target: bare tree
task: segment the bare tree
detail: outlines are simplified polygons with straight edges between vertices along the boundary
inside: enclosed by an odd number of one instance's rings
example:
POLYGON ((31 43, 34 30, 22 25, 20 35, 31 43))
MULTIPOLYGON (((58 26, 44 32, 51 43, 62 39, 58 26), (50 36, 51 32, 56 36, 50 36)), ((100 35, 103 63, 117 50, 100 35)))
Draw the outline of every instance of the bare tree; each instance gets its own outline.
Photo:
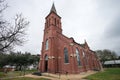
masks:
POLYGON ((4 1, 6 0, 0 0, 0 14, 9 6, 6 4, 4 4, 4 1))
MULTIPOLYGON (((26 29, 29 23, 30 22, 26 21, 26 19, 21 15, 23 14, 17 14, 15 17, 14 21, 14 25, 12 25, 8 22, 2 19, 2 16, 0 16, 0 48, 0 52, 3 52, 8 51, 14 48, 15 45, 22 45, 24 42, 25 41, 26 29)), ((0 9, 0 15, 1 15, 4 9, 6 9, 7 6, 3 6, 4 7, 0 9)), ((2 0, 0 0, 0 4, 4 1, 2 0)), ((3 5, 0 5, 1 7, 3 5)))

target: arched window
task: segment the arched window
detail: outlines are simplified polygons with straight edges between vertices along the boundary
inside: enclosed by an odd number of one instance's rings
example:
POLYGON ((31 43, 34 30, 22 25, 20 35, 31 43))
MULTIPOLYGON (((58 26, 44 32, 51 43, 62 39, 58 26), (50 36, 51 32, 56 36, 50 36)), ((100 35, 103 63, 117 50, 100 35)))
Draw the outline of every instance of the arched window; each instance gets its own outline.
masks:
POLYGON ((51 21, 50 20, 51 20, 50 18, 49 20, 49 27, 51 23, 51 21))
POLYGON ((49 43, 48 40, 46 40, 45 49, 48 50, 49 43))
POLYGON ((85 55, 85 62, 87 66, 88 64, 88 55, 85 55))
POLYGON ((57 20, 57 24, 59 24, 59 20, 57 20))
POLYGON ((78 49, 76 49, 76 53, 78 66, 82 65, 81 64, 80 59, 80 55, 78 49))
POLYGON ((69 58, 68 60, 69 56, 68 58, 68 52, 67 48, 64 48, 64 63, 69 63, 69 58))
POLYGON ((85 60, 85 64, 88 65, 88 58, 87 54, 83 51, 83 57, 85 60))
POLYGON ((83 50, 83 57, 85 57, 85 54, 83 50))

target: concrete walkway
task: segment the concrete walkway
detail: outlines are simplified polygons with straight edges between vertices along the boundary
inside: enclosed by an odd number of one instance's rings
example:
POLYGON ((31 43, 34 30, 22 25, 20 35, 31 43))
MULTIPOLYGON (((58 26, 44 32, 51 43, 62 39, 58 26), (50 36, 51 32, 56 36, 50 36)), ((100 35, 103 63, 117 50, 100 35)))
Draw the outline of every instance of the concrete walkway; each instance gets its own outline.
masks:
POLYGON ((39 78, 45 78, 53 80, 84 80, 86 79, 81 79, 89 75, 96 73, 95 71, 89 71, 87 72, 83 72, 79 74, 74 74, 62 75, 64 74, 61 75, 48 73, 42 73, 42 76, 38 76, 30 74, 24 76, 26 77, 39 78))

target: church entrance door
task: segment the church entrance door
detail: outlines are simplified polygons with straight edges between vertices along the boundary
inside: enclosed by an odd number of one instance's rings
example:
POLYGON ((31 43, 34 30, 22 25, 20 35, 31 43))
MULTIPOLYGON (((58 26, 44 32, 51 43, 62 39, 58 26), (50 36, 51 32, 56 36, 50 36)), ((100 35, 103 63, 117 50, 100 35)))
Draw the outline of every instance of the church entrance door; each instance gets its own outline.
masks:
POLYGON ((44 69, 45 67, 44 71, 47 72, 48 70, 48 56, 46 54, 45 59, 45 66, 44 69))

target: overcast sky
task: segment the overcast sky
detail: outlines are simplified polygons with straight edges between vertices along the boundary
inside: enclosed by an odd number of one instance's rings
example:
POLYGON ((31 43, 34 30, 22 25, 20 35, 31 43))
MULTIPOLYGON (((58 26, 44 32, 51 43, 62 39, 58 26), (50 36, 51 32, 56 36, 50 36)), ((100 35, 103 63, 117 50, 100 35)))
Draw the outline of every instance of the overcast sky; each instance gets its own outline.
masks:
MULTIPOLYGON (((75 41, 79 43, 84 43, 85 38, 92 50, 104 49, 108 49, 113 50, 119 55, 120 55, 120 0, 54 0, 55 5, 58 15, 62 17, 62 24, 63 34, 64 34, 69 37, 74 37, 75 41)), ((49 13, 53 2, 53 0, 6 0, 9 6, 4 13, 4 17, 9 21, 12 22, 14 18, 16 13, 22 13, 27 19, 30 23, 27 33, 28 34, 26 38, 28 41, 23 45, 25 46, 17 47, 16 46, 16 51, 20 51, 25 52, 25 51, 30 52, 34 54, 40 54, 41 52, 41 47, 43 39, 43 32, 44 28, 45 18, 49 13)))

